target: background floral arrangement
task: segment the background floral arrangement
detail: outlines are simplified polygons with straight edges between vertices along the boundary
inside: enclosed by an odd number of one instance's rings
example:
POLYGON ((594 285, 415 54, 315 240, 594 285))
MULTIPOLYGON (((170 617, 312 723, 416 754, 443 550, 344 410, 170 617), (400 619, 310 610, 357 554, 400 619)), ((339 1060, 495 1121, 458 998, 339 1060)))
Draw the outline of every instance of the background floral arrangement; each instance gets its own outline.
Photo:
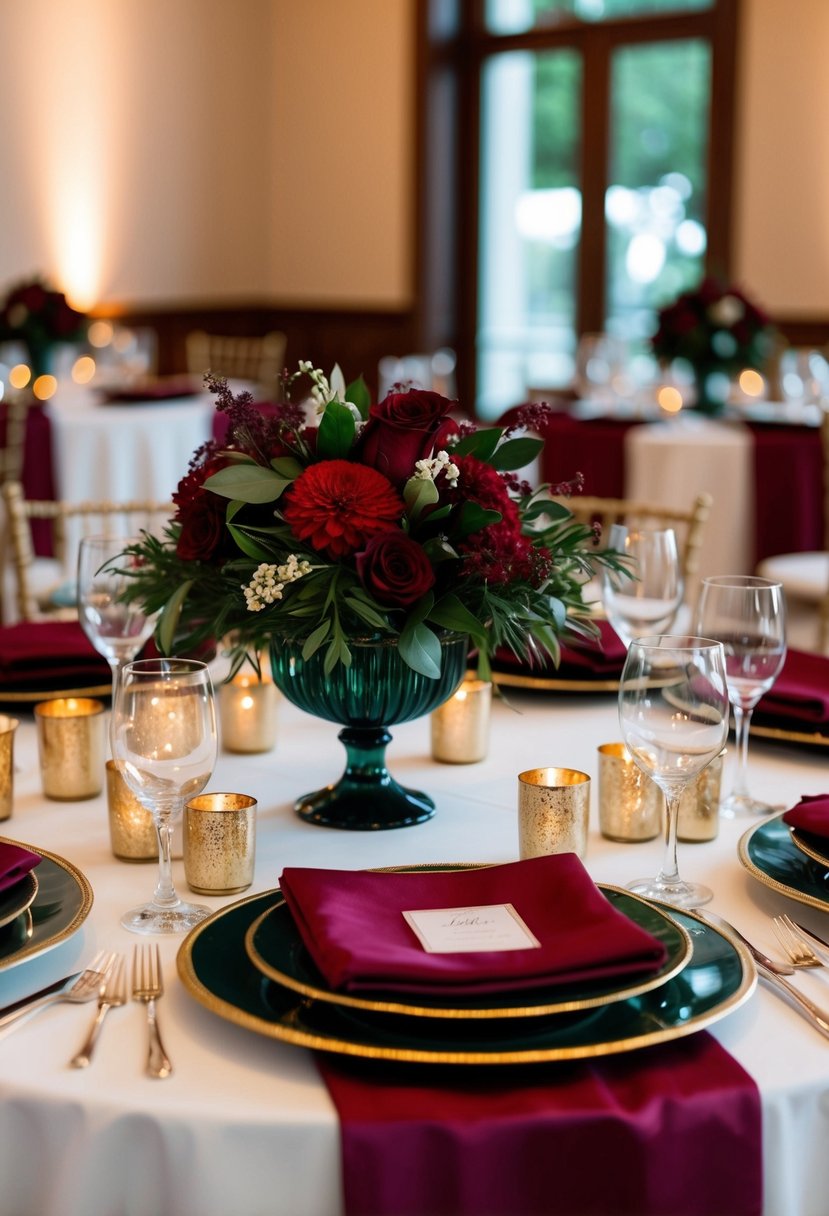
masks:
POLYGON ((651 340, 654 353, 661 360, 685 359, 696 369, 720 368, 735 371, 748 367, 761 369, 772 351, 773 331, 768 316, 740 290, 707 276, 697 288, 685 292, 659 312, 657 329, 651 340))
POLYGON ((533 425, 545 407, 525 406, 510 428, 479 428, 451 419, 452 402, 429 390, 396 391, 372 406, 362 378, 347 386, 337 368, 329 381, 308 363, 299 363, 300 370, 285 381, 289 393, 299 377, 309 377, 318 417, 308 423, 304 408, 287 402, 270 418, 254 408, 250 393, 233 396, 223 379, 205 378, 229 422, 227 440, 200 448, 173 497, 178 511, 161 539, 147 535, 128 552, 139 558, 128 597, 161 614, 155 637, 164 653, 195 648, 212 638, 234 637, 236 666, 277 636, 302 640, 305 659, 325 646, 325 670, 351 662, 349 638, 395 636, 402 659, 413 669, 434 679, 440 672, 442 632, 466 634, 478 651, 481 674, 488 675, 490 655, 504 645, 525 661, 559 658, 559 638, 566 629, 588 635, 596 631, 585 619, 581 585, 599 563, 616 564, 614 554, 596 554, 593 532, 549 497, 549 486, 534 491, 513 472, 534 460, 543 442, 514 432, 533 425))
POLYGON ((30 365, 35 376, 45 371, 49 352, 56 343, 82 340, 86 334, 86 318, 83 314, 70 306, 64 293, 51 288, 38 277, 18 283, 10 289, 0 310, 0 341, 18 341, 26 347, 30 365))

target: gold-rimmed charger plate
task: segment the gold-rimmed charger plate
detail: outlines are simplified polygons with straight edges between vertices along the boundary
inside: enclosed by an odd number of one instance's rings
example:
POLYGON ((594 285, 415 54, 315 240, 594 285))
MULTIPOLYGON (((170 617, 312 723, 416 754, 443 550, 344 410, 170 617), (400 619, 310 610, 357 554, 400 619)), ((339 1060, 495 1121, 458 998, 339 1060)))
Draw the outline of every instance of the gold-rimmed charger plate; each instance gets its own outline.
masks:
POLYGON ((795 828, 788 827, 790 838, 797 848, 808 857, 822 866, 825 870, 829 871, 829 844, 824 844, 820 838, 812 834, 804 833, 795 828))
POLYGON ((618 910, 663 943, 667 958, 659 970, 648 975, 614 980, 562 984, 525 992, 448 999, 440 996, 411 998, 402 995, 363 997, 332 990, 310 958, 282 895, 252 923, 245 936, 245 949, 253 965, 269 979, 308 998, 358 1010, 411 1017, 476 1019, 525 1018, 587 1010, 648 992, 675 976, 686 966, 692 954, 691 936, 673 918, 653 904, 628 891, 600 883, 600 889, 618 910))
POLYGON ((751 875, 768 887, 801 903, 829 912, 829 876, 826 864, 817 861, 796 846, 781 813, 762 821, 748 829, 741 838, 738 845, 739 861, 751 875))
POLYGON ((109 697, 112 692, 112 684, 110 680, 106 683, 70 688, 65 687, 39 690, 23 689, 17 690, 5 688, 0 690, 0 704, 27 704, 60 698, 109 697))
POLYGON ((264 977, 252 964, 244 948, 244 939, 252 923, 275 902, 278 892, 268 891, 221 909, 190 932, 177 953, 178 973, 188 994, 220 1018, 264 1036, 293 1045, 349 1056, 412 1063, 491 1066, 581 1059, 623 1053, 692 1034, 717 1022, 748 1000, 758 981, 750 955, 732 936, 694 914, 665 908, 690 935, 694 946, 689 964, 676 976, 647 994, 582 1012, 523 1020, 424 1019, 352 1010, 307 998, 264 977))
POLYGON ((493 682, 498 685, 533 691, 596 693, 615 693, 619 691, 620 679, 585 679, 561 678, 554 675, 533 675, 522 672, 511 672, 493 669, 493 682))
POLYGON ((0 838, 0 843, 16 844, 39 855, 41 860, 37 867, 37 890, 34 898, 27 908, 0 930, 0 973, 51 950, 68 939, 79 929, 88 915, 93 903, 93 892, 88 880, 77 867, 62 857, 38 847, 7 838, 0 838))
POLYGON ((751 736, 764 739, 814 747, 829 747, 829 736, 818 731, 812 732, 791 730, 767 726, 760 724, 751 723, 749 730, 751 736))
POLYGON ((9 924, 28 909, 36 897, 38 890, 38 884, 36 876, 33 872, 29 872, 22 879, 9 889, 0 893, 0 929, 9 924))

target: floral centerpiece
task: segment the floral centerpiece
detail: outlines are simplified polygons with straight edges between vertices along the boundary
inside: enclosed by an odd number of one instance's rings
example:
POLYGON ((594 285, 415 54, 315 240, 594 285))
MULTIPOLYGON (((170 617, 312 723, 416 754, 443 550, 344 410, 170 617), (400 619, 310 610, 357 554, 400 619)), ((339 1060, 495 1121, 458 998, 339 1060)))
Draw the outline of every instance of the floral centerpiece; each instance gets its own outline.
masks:
MULTIPOLYGON (((513 472, 534 460, 543 441, 514 433, 532 425, 542 405, 518 410, 510 428, 478 428, 450 417, 453 403, 431 391, 397 391, 373 406, 362 378, 347 387, 336 369, 330 385, 321 372, 303 363, 298 374, 310 376, 319 417, 308 423, 302 408, 287 402, 268 417, 255 408, 249 392, 234 396, 222 379, 206 378, 230 424, 225 443, 210 442, 199 450, 173 496, 177 511, 163 538, 146 536, 134 552, 139 559, 131 592, 150 612, 161 612, 156 638, 165 653, 232 634, 238 661, 262 648, 274 634, 301 640, 306 658, 323 647, 326 671, 350 662, 349 638, 367 633, 396 637, 406 665, 433 679, 439 674, 441 631, 467 634, 488 677, 490 655, 504 645, 525 661, 559 658, 559 638, 567 629, 589 635, 581 589, 597 564, 615 559, 595 549, 593 530, 575 522, 568 508, 550 499, 551 487, 533 490, 513 472)), ((552 487, 559 495, 573 486, 552 487)))
POLYGON ((40 277, 19 282, 10 289, 0 310, 0 342, 19 341, 25 348, 34 378, 48 370, 48 361, 51 350, 57 343, 81 341, 86 335, 86 317, 68 304, 65 294, 50 287, 40 277))
POLYGON ((659 312, 657 329, 651 340, 653 351, 660 361, 685 360, 690 366, 695 377, 697 395, 696 408, 707 413, 719 412, 725 403, 727 379, 746 368, 762 369, 773 350, 773 330, 768 316, 739 289, 707 276, 697 288, 684 292, 659 312), (722 383, 718 393, 716 383, 711 382, 711 376, 718 377, 722 383))
POLYGON ((464 674, 468 646, 476 649, 479 674, 488 678, 492 653, 505 646, 525 662, 558 660, 561 635, 596 631, 586 618, 581 588, 598 562, 617 563, 614 554, 597 554, 592 530, 574 521, 569 509, 551 499, 549 487, 533 490, 514 472, 533 461, 543 442, 516 432, 537 425, 545 407, 525 406, 509 428, 478 428, 452 418, 453 403, 432 391, 401 390, 372 405, 362 378, 348 385, 336 368, 330 380, 305 362, 285 381, 289 393, 303 376, 309 378, 316 416, 288 400, 269 417, 255 408, 250 394, 233 395, 224 380, 206 377, 230 426, 225 443, 210 442, 197 452, 175 494, 176 514, 161 539, 147 535, 131 549, 133 582, 126 596, 160 615, 155 637, 163 653, 199 648, 211 639, 232 638, 233 669, 269 645, 275 680, 289 698, 315 714, 349 725, 340 735, 349 752, 345 794, 339 789, 334 817, 329 791, 300 800, 307 819, 353 827, 398 826, 432 814, 431 803, 420 794, 415 818, 393 806, 365 821, 368 789, 374 805, 396 799, 381 760, 389 725, 426 713, 450 695, 464 674), (346 792, 352 809, 343 823, 346 792))

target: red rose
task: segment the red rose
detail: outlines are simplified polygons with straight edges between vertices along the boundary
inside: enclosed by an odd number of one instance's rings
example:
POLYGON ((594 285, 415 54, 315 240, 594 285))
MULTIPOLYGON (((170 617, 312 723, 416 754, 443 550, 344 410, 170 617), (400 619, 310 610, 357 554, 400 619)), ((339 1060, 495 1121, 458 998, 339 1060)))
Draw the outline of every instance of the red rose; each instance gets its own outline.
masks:
POLYGON ((362 462, 384 474, 394 485, 401 486, 414 474, 416 461, 429 457, 445 443, 447 436, 457 432, 457 426, 448 414, 454 403, 434 392, 422 390, 411 390, 407 392, 389 394, 383 401, 371 407, 368 421, 360 438, 359 457, 362 462))
POLYGON ((408 607, 424 595, 435 583, 434 571, 422 548, 400 529, 381 533, 371 539, 363 552, 357 554, 356 559, 358 573, 365 588, 379 603, 393 607, 408 607))
POLYGON ((227 459, 213 457, 197 468, 190 471, 180 482, 172 497, 177 507, 175 521, 182 525, 176 548, 177 555, 184 560, 197 560, 208 561, 220 552, 228 536, 225 527, 227 501, 204 488, 204 481, 229 463, 227 459))
POLYGON ((373 468, 336 458, 311 465, 297 478, 283 496, 282 516, 299 539, 307 541, 318 551, 334 558, 351 555, 364 547, 371 536, 384 531, 399 522, 404 512, 404 503, 388 480, 373 468))

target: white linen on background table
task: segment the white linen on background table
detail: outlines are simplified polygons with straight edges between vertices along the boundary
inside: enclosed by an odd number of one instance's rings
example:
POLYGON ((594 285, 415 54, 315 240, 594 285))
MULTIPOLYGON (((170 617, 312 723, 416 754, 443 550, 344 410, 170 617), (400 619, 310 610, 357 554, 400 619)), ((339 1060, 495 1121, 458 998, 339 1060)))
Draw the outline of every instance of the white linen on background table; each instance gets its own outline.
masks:
MULTIPOLYGON (((93 1065, 83 1072, 66 1067, 90 1024, 92 1006, 62 1006, 44 1012, 0 1041, 0 1216, 99 1216, 174 1213, 178 1216, 335 1216, 341 1209, 338 1128, 334 1111, 309 1052, 256 1034, 220 1019, 194 1000, 177 979, 175 959, 181 938, 160 939, 166 989, 158 1015, 176 1073, 163 1083, 144 1077, 145 1009, 135 1003, 109 1014, 93 1065)), ((605 842, 597 830, 596 747, 619 737, 615 697, 509 694, 511 706, 495 703, 489 756, 477 766, 438 765, 430 760, 428 718, 393 728, 388 764, 399 781, 431 792, 439 807, 434 820, 414 828, 374 833, 346 833, 304 824, 290 809, 294 797, 340 776, 345 758, 335 725, 311 718, 282 701, 278 745, 270 755, 221 755, 208 789, 250 793, 259 801, 256 873, 249 895, 272 888, 286 864, 346 868, 442 861, 508 861, 517 859, 516 791, 518 771, 539 766, 566 766, 586 771, 594 780, 587 866, 596 880, 619 884, 657 870, 662 842, 628 845, 605 842)), ((765 1127, 765 1216, 825 1216, 829 1182, 829 1044, 779 999, 761 987, 748 1003, 712 1030, 756 1079, 761 1089, 765 1127)), ((85 926, 70 941, 24 966, 0 974, 0 1004, 11 1002, 77 968, 101 948, 130 952, 137 939, 119 926, 119 914, 151 894, 155 866, 119 863, 110 854, 105 798, 73 803, 47 802, 40 793, 34 726, 27 715, 17 733, 15 811, 0 833, 53 851, 76 863, 92 882, 96 900, 85 926)), ((771 952, 777 951, 769 916, 788 909, 826 935, 828 916, 796 904, 758 883, 741 868, 735 850, 746 821, 728 821, 715 842, 680 845, 681 872, 714 887, 714 907, 771 952)), ((826 753, 751 741, 751 782, 769 798, 787 803, 829 788, 826 753)), ((829 1007, 825 975, 798 973, 797 985, 829 1007)), ((216 909, 243 897, 196 897, 216 909)), ((186 892, 182 862, 174 862, 175 883, 186 892)))
POLYGON ((739 422, 723 422, 684 412, 679 418, 629 428, 625 438, 625 491, 627 498, 688 511, 697 493, 708 492, 714 498, 711 513, 704 530, 699 563, 699 579, 718 574, 751 574, 754 566, 754 504, 753 439, 750 431, 739 422))

